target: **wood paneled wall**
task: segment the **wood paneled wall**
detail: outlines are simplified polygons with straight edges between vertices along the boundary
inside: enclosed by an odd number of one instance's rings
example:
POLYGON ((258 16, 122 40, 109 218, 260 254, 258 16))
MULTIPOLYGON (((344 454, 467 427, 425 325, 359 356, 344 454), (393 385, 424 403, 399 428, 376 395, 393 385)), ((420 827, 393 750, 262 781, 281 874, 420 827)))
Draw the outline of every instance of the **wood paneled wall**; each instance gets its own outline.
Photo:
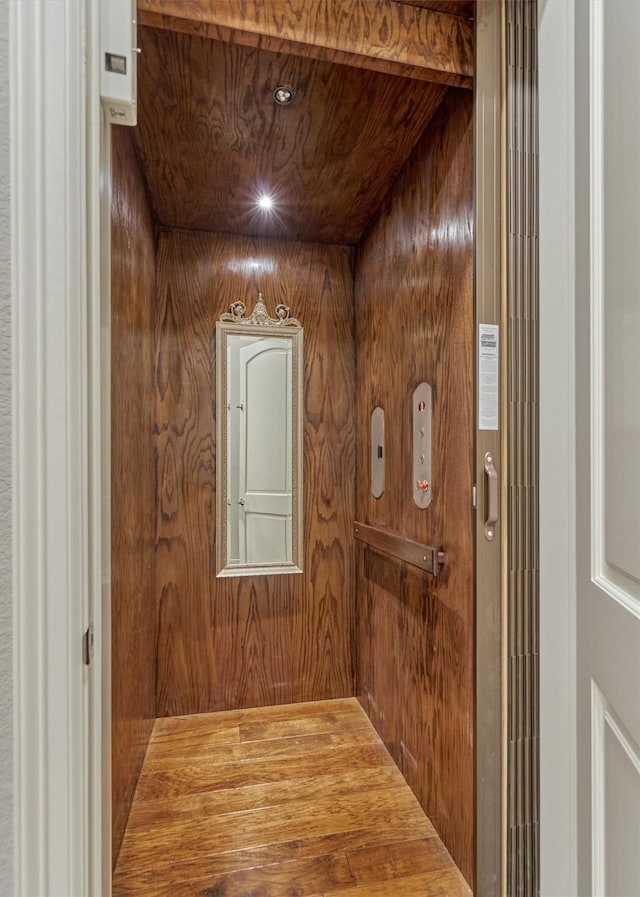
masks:
POLYGON ((474 853, 474 660, 472 472, 473 468, 473 377, 472 99, 466 92, 451 90, 444 100, 359 247, 355 279, 358 425, 357 460, 357 518, 364 523, 384 527, 406 537, 444 548, 449 562, 439 579, 360 545, 357 550, 357 692, 368 713, 467 880, 473 885, 474 853), (433 498, 429 509, 421 510, 413 504, 411 473, 412 422, 411 395, 416 385, 424 379, 433 386, 433 498), (377 404, 386 410, 386 489, 378 501, 370 493, 369 456, 370 413, 377 404))
POLYGON ((157 716, 165 716, 353 695, 353 551, 350 533, 355 503, 354 341, 352 293, 353 252, 350 248, 189 231, 162 230, 159 235, 155 359, 156 412, 155 453, 157 487, 155 576, 158 614, 157 716), (215 322, 239 298, 251 308, 260 288, 271 312, 279 301, 288 305, 304 326, 304 574, 215 579, 215 322))
POLYGON ((155 304, 155 236, 144 188, 128 128, 113 127, 112 132, 111 277, 111 359, 112 377, 111 396, 112 630, 112 832, 115 863, 155 715, 156 605, 152 569, 154 548, 155 476, 153 461, 153 311, 155 304))

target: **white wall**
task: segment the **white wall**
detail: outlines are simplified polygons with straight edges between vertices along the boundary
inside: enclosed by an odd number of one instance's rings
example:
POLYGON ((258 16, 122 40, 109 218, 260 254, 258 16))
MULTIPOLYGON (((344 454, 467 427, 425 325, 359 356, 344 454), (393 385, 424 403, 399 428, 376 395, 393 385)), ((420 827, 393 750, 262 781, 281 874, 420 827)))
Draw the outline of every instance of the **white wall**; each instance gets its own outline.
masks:
POLYGON ((11 353, 10 288, 10 164, 9 141, 9 61, 8 20, 9 0, 0 0, 0 896, 7 897, 14 894, 13 881, 13 751, 12 650, 11 525, 11 353))

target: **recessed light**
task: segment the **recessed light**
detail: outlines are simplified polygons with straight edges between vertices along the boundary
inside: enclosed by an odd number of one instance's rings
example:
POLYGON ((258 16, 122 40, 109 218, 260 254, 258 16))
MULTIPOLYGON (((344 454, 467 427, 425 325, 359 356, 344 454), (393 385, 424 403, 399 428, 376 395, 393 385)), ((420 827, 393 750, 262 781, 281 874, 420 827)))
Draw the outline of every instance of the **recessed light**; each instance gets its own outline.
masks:
POLYGON ((283 85, 276 88, 273 92, 274 99, 276 103, 283 106, 288 105, 294 100, 295 92, 290 86, 283 85))
POLYGON ((273 201, 272 197, 267 194, 262 194, 258 199, 257 205, 261 209, 267 211, 273 208, 273 201))

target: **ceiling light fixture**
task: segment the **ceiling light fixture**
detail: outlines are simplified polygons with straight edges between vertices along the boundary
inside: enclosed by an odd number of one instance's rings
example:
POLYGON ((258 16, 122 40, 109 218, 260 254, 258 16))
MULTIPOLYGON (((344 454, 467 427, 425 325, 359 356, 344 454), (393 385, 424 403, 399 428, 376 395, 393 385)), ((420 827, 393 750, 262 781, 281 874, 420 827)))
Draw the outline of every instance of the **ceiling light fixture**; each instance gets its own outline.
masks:
POLYGON ((294 100, 295 92, 290 86, 283 85, 276 88, 273 92, 274 99, 276 103, 282 106, 288 105, 294 100))
POLYGON ((259 208, 265 211, 271 210, 273 207, 273 201, 272 197, 266 194, 262 194, 259 198, 257 203, 259 208))

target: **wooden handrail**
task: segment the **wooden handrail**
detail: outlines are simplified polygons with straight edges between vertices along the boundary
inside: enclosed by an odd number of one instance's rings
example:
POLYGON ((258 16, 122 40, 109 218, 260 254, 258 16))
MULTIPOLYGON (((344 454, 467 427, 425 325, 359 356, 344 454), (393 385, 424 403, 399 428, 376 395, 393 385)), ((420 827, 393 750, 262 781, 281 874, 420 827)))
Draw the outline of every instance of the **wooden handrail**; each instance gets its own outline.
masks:
POLYGON ((371 526, 355 521, 354 526, 354 537, 370 547, 408 563, 436 576, 437 576, 445 562, 446 556, 444 552, 438 549, 404 537, 384 529, 371 526))

